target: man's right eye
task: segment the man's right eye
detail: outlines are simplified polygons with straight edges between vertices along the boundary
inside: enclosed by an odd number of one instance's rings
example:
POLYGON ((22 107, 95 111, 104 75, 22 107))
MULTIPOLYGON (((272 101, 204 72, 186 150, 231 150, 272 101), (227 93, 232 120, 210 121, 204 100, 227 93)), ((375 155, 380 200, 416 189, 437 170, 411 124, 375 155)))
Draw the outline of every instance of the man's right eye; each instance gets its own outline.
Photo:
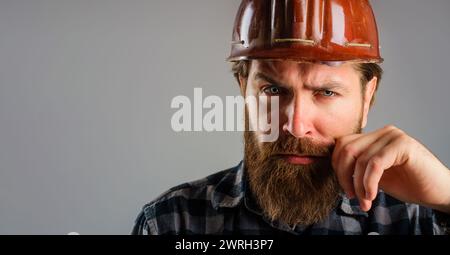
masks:
POLYGON ((264 93, 269 96, 275 96, 281 94, 282 87, 281 89, 279 86, 275 85, 272 85, 268 86, 262 89, 263 93, 264 93))

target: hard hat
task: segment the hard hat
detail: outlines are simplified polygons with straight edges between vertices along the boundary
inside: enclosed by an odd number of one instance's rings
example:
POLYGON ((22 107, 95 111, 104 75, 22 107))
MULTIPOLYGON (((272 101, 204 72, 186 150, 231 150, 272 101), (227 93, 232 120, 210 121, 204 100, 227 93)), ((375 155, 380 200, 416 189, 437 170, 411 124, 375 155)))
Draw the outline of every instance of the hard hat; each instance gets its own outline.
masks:
POLYGON ((378 32, 375 18, 369 0, 242 0, 236 17, 233 34, 231 54, 228 60, 233 61, 256 59, 287 59, 297 61, 314 62, 351 61, 367 63, 379 63, 383 61, 380 55, 378 32))

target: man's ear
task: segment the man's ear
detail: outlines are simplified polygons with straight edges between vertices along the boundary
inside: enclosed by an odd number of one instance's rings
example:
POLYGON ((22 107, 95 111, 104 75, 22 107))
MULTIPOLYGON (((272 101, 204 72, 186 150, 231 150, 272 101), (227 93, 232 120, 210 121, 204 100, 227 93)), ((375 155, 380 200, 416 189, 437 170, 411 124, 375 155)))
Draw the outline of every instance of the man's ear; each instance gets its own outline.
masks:
POLYGON ((377 87, 378 82, 378 78, 377 77, 373 77, 366 85, 366 86, 363 97, 364 101, 363 102, 363 111, 362 122, 361 127, 362 129, 366 127, 368 120, 368 114, 371 107, 371 102, 377 87))

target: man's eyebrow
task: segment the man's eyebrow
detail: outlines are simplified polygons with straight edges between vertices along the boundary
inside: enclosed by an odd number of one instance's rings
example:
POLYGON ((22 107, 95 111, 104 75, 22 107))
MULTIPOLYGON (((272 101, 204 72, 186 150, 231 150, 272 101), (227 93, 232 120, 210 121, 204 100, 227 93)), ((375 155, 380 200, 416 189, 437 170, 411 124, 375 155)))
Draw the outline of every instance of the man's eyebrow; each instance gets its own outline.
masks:
POLYGON ((255 77, 256 80, 264 80, 272 84, 274 84, 284 87, 289 87, 285 85, 273 78, 267 75, 260 72, 256 74, 255 77))
POLYGON ((339 89, 341 90, 348 91, 348 88, 343 83, 336 81, 330 80, 332 81, 326 81, 320 84, 316 85, 309 84, 305 84, 303 85, 306 89, 313 90, 328 90, 339 89))
MULTIPOLYGON (((348 89, 345 85, 338 81, 334 80, 328 80, 323 83, 319 85, 305 84, 304 83, 303 87, 309 90, 317 91, 318 90, 328 90, 339 89, 344 91, 348 91, 348 89)), ((263 73, 260 72, 255 75, 256 80, 261 79, 259 80, 264 80, 272 84, 275 84, 279 86, 288 88, 290 87, 283 84, 275 79, 263 73)))

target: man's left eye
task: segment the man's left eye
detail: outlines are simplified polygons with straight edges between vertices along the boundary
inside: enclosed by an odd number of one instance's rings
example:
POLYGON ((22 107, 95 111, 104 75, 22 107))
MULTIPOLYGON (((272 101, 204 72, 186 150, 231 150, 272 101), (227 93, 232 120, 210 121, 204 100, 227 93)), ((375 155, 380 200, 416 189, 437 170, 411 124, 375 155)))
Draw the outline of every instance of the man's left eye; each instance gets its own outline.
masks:
POLYGON ((275 85, 270 85, 272 86, 265 87, 263 90, 263 92, 267 95, 278 95, 282 93, 280 92, 282 92, 280 87, 275 85))
POLYGON ((334 92, 329 90, 322 90, 324 91, 320 91, 320 94, 326 97, 332 97, 338 95, 334 92))

